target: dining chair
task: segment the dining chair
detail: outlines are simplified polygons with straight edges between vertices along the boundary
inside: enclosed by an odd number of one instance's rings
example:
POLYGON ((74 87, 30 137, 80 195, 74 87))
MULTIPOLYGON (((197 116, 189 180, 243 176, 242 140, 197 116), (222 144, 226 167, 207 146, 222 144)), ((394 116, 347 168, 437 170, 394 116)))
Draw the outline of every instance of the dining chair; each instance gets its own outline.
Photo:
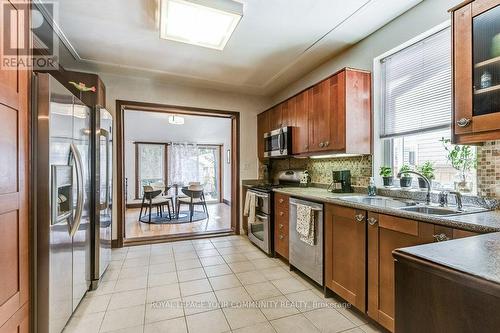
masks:
POLYGON ((178 198, 177 203, 177 217, 179 217, 180 208, 181 204, 185 204, 189 205, 190 221, 191 223, 193 218, 194 212, 194 206, 198 205, 202 206, 203 210, 206 214, 208 219, 209 215, 208 211, 202 185, 192 185, 182 188, 181 191, 187 196, 178 198))
POLYGON ((143 209, 145 209, 145 215, 147 214, 149 208, 149 216, 148 223, 151 223, 152 208, 156 206, 156 212, 157 216, 163 216, 163 206, 167 205, 170 220, 172 219, 170 207, 170 200, 166 199, 161 196, 163 190, 159 189, 155 189, 153 186, 147 185, 142 187, 144 192, 139 216, 139 221, 143 222, 142 217, 143 209))
MULTIPOLYGON (((162 190, 161 197, 162 198, 169 201, 171 204, 172 210, 174 215, 176 214, 175 212, 174 195, 170 194, 169 193, 169 192, 172 187, 173 186, 168 186, 164 183, 160 181, 161 182, 156 182, 151 184, 150 186, 154 188, 152 189, 158 190, 162 190)), ((170 209, 170 203, 168 208, 170 209)))

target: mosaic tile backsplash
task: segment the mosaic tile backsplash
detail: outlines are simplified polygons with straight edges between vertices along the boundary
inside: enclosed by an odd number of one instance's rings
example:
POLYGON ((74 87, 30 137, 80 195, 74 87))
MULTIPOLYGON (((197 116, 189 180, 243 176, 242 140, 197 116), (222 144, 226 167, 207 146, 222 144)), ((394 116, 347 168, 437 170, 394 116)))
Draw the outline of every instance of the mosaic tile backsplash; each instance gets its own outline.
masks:
POLYGON ((353 186, 367 186, 372 175, 372 159, 370 155, 363 155, 365 156, 347 157, 342 157, 326 159, 297 159, 295 158, 279 160, 272 160, 270 166, 270 175, 272 176, 281 171, 292 169, 306 169, 310 172, 311 178, 311 182, 315 184, 329 185, 332 181, 332 171, 349 170, 351 171, 352 183, 353 186))
POLYGON ((483 143, 485 144, 478 148, 478 166, 477 170, 478 184, 478 195, 484 197, 491 197, 500 198, 500 140, 483 143))

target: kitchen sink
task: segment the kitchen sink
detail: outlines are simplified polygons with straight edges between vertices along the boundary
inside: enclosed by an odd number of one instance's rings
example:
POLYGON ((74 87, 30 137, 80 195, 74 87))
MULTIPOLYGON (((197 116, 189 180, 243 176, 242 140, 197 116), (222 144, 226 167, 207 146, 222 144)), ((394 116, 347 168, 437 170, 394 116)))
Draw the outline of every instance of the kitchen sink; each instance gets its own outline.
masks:
POLYGON ((414 206, 418 204, 417 202, 410 200, 401 199, 388 197, 378 196, 370 197, 372 196, 349 196, 345 197, 338 197, 338 199, 353 202, 382 207, 393 208, 399 208, 403 207, 414 206))
POLYGON ((431 206, 417 205, 419 206, 407 207, 402 207, 398 209, 402 210, 412 212, 429 215, 439 215, 443 216, 450 215, 457 215, 475 213, 487 211, 488 210, 480 207, 466 207, 465 206, 463 210, 459 210, 454 207, 445 207, 431 206))

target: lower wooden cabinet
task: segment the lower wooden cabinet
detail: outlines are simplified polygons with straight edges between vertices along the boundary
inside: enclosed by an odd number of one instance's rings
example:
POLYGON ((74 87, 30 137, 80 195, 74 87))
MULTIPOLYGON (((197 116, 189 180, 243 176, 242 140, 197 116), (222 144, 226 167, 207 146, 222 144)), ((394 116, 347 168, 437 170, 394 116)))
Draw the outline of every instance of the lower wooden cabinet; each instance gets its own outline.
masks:
POLYGON ((368 227, 367 231, 368 237, 368 310, 367 312, 369 316, 390 331, 394 331, 395 303, 394 264, 394 260, 392 256, 392 251, 398 248, 433 242, 434 226, 431 224, 380 214, 368 213, 368 227))
POLYGON ((277 193, 275 195, 274 211, 275 213, 274 220, 274 244, 275 252, 284 258, 288 260, 289 258, 289 196, 277 193))
POLYGON ((27 302, 11 317, 0 327, 0 333, 27 333, 30 331, 29 328, 29 303, 27 302))
POLYGON ((324 230, 325 230, 325 286, 336 293, 361 311, 365 312, 366 304, 366 216, 366 211, 327 204, 325 210, 324 230))

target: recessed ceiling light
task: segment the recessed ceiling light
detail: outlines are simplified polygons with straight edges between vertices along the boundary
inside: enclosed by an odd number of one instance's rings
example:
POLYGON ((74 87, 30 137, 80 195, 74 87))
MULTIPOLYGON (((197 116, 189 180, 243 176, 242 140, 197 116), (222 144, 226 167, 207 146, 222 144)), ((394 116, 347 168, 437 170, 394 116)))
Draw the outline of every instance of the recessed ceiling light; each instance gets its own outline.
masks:
POLYGON ((184 118, 179 116, 173 115, 172 115, 168 117, 168 121, 170 124, 177 125, 183 125, 184 123, 184 118))
POLYGON ((225 46, 235 29, 243 14, 243 4, 232 0, 161 0, 160 36, 161 38, 200 46, 214 49, 223 50, 225 46))

